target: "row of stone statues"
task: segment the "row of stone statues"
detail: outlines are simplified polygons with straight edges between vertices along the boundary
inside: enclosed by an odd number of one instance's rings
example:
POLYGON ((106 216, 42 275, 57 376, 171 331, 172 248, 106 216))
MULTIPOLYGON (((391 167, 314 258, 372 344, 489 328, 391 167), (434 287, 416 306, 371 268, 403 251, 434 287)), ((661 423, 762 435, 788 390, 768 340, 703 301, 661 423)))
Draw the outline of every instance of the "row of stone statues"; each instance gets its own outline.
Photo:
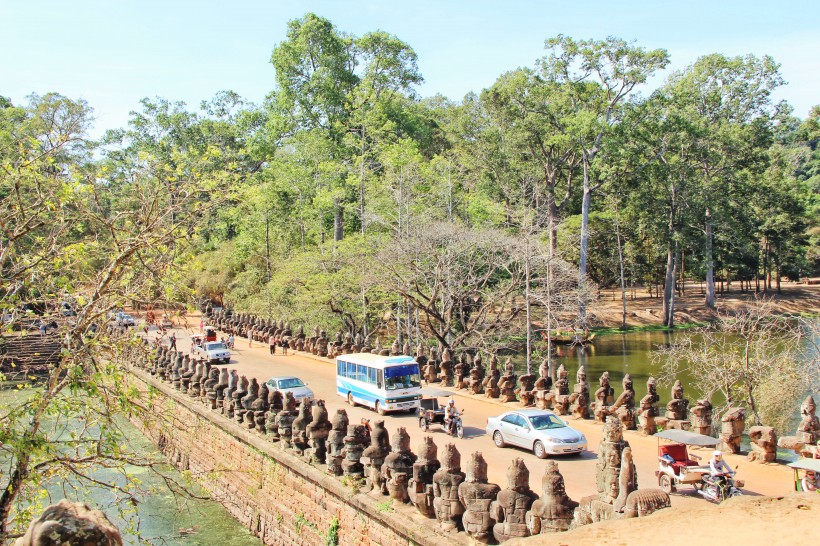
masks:
MULTIPOLYGON (((398 428, 390 439, 383 422, 351 424, 344 409, 338 409, 330 420, 324 401, 313 403, 304 398, 298 406, 291 393, 284 395, 226 368, 219 369, 174 350, 159 348, 152 354, 134 349, 129 358, 135 365, 228 418, 263 435, 313 464, 323 464, 331 475, 355 477, 364 483, 363 490, 375 496, 387 495, 399 502, 412 504, 425 517, 436 518, 443 531, 463 530, 479 542, 503 541, 509 538, 564 530, 588 522, 591 517, 566 495, 562 477, 555 463, 549 462, 542 480, 541 498, 529 489, 529 472, 522 459, 514 459, 507 472, 506 488, 488 482, 487 465, 481 453, 472 453, 465 472, 461 471, 461 455, 453 444, 446 445, 440 458, 432 437, 425 437, 414 454, 410 449, 410 437, 404 428, 398 428)), ((625 483, 623 490, 607 485, 608 490, 624 497, 622 505, 616 506, 606 519, 641 515, 668 505, 668 497, 662 502, 638 500, 637 484, 633 466, 631 477, 625 483)), ((618 474, 620 462, 599 468, 599 484, 613 481, 606 476, 618 474)), ((620 422, 611 419, 607 426, 620 438, 620 422)))

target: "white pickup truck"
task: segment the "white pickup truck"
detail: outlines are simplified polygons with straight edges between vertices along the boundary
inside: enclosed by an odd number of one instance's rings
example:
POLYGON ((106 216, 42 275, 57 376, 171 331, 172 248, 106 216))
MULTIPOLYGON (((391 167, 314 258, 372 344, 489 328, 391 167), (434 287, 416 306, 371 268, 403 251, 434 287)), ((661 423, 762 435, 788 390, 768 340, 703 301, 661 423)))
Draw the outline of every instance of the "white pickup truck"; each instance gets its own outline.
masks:
POLYGON ((206 360, 211 363, 217 363, 222 362, 226 364, 230 362, 231 352, 224 343, 220 341, 214 341, 212 342, 204 342, 199 344, 195 343, 192 344, 191 353, 194 355, 201 355, 206 360))

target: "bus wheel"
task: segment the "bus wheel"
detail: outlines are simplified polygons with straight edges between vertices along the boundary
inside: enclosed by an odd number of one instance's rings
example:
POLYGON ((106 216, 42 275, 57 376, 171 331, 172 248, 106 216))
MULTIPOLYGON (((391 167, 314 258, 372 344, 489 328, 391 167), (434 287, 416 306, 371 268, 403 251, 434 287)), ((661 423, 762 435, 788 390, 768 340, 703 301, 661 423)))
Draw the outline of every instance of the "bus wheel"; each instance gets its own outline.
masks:
POLYGON ((348 404, 351 406, 355 407, 356 405, 353 398, 352 393, 348 393, 347 400, 348 404))
POLYGON ((375 411, 381 416, 387 415, 385 411, 381 406, 379 401, 375 401, 375 411))

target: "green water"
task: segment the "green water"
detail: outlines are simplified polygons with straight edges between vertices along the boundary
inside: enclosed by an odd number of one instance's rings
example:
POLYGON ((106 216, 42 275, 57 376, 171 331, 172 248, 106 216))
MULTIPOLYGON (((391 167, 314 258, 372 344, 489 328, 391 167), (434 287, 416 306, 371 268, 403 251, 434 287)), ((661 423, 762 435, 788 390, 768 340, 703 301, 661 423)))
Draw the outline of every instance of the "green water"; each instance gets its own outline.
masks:
MULTIPOLYGON (((68 481, 57 484, 50 484, 46 487, 44 504, 50 504, 66 498, 73 502, 81 501, 103 511, 120 530, 125 544, 200 546, 210 545, 231 546, 252 546, 263 544, 234 519, 221 504, 212 500, 205 500, 173 492, 168 487, 165 480, 152 470, 140 467, 132 466, 127 468, 128 474, 139 479, 141 492, 136 506, 127 508, 135 511, 135 516, 124 520, 120 518, 121 508, 113 491, 97 488, 89 492, 68 481)), ((124 419, 119 425, 128 438, 129 448, 144 457, 158 458, 162 456, 153 444, 135 427, 124 419)), ((0 410, 10 404, 21 403, 28 391, 10 390, 0 390, 0 410)), ((121 475, 113 471, 101 469, 93 473, 94 479, 110 484, 125 485, 121 475)), ((163 474, 175 482, 186 483, 185 478, 173 467, 167 466, 162 469, 163 474)), ((207 492, 189 482, 185 485, 198 497, 207 497, 207 492)))

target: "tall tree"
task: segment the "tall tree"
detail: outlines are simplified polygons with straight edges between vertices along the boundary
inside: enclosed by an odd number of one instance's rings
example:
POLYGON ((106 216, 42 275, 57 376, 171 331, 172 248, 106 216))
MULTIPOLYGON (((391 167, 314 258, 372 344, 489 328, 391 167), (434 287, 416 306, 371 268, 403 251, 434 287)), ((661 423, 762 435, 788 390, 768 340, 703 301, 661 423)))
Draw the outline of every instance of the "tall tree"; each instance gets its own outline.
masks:
MULTIPOLYGON (((589 234, 588 223, 592 194, 600 187, 601 181, 596 179, 597 159, 615 127, 621 121, 621 106, 635 89, 659 69, 663 69, 669 62, 667 51, 660 49, 646 51, 619 38, 611 37, 604 40, 577 40, 560 35, 545 42, 549 52, 539 63, 541 77, 553 86, 555 90, 565 95, 574 115, 567 125, 567 130, 576 144, 581 160, 583 186, 579 268, 579 281, 583 287, 587 273, 587 251, 589 234)), ((581 326, 586 326, 586 303, 582 299, 579 303, 579 319, 581 326)))

